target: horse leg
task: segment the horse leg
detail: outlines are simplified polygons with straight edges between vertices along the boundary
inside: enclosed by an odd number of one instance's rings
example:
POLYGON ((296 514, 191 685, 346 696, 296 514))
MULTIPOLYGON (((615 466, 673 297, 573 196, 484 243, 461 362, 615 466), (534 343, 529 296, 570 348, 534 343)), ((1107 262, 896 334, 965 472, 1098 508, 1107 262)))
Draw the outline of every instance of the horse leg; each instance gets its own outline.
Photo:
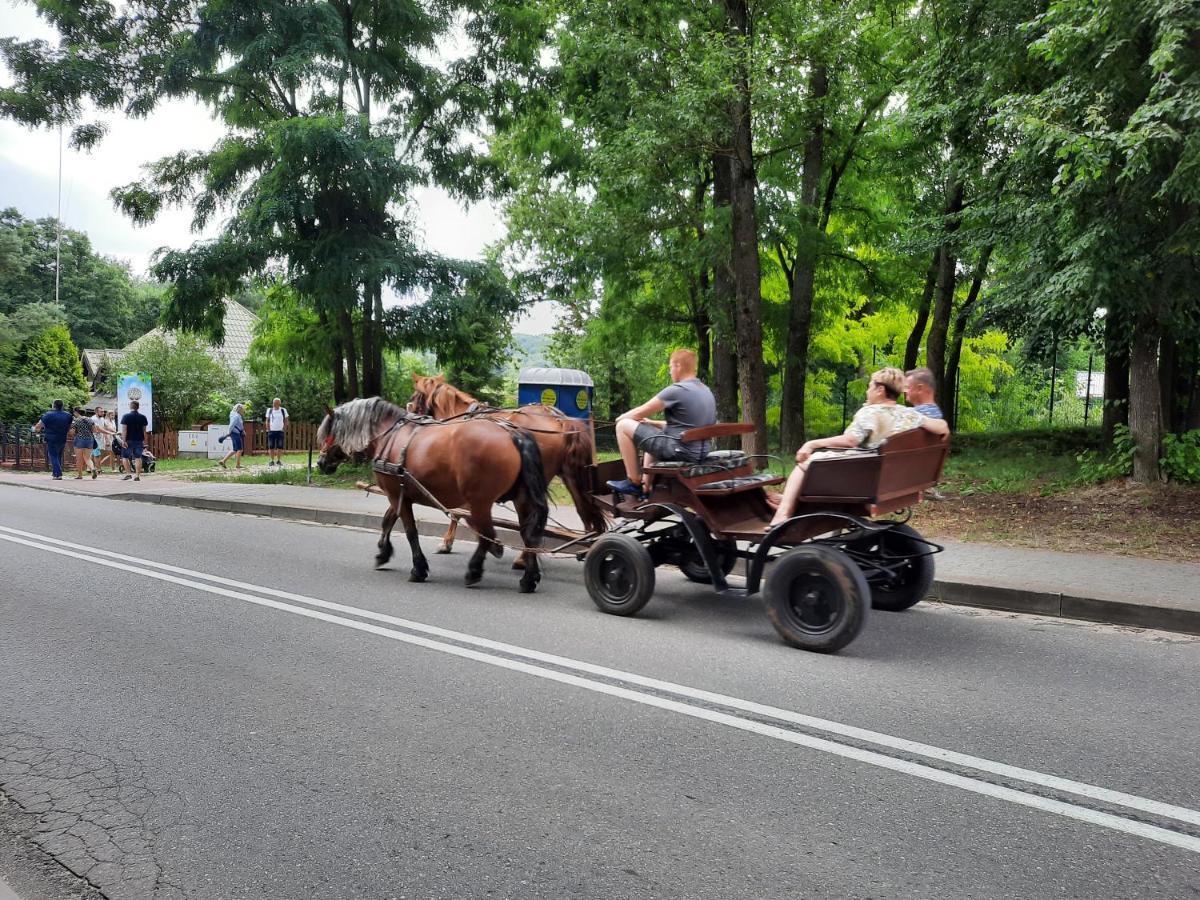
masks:
POLYGON ((390 536, 396 522, 399 517, 398 503, 393 500, 383 519, 380 539, 378 543, 379 551, 375 557, 376 568, 381 568, 392 558, 394 551, 390 536))
POLYGON ((404 500, 400 509, 400 517, 404 527, 412 555, 412 565, 409 580, 413 582, 423 582, 427 579, 429 570, 426 558, 421 548, 415 519, 412 513, 412 501, 404 500))
POLYGON ((491 503, 486 503, 472 509, 469 523, 477 533, 477 543, 476 548, 469 561, 465 581, 468 586, 478 583, 482 579, 484 562, 487 553, 491 552, 495 556, 500 557, 504 547, 495 541, 496 535, 491 514, 491 503))
MULTIPOLYGON (((544 520, 539 527, 536 507, 523 491, 516 504, 520 526, 520 533, 524 547, 539 549, 543 540, 544 520)), ((535 552, 525 551, 522 555, 525 561, 524 572, 519 585, 519 593, 531 593, 535 591, 541 579, 539 555, 535 552)))
POLYGON ((459 518, 456 516, 451 516, 449 527, 443 537, 441 546, 435 551, 439 554, 447 554, 451 553, 459 523, 459 518))

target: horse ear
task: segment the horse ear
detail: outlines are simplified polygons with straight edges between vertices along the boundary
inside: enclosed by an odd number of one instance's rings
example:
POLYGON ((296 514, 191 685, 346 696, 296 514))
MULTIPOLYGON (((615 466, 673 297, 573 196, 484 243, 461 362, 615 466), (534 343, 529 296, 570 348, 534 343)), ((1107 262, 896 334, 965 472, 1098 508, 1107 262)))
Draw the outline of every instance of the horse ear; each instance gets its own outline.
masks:
POLYGON ((420 375, 419 373, 413 372, 411 376, 414 386, 418 385, 420 381, 424 376, 420 375))

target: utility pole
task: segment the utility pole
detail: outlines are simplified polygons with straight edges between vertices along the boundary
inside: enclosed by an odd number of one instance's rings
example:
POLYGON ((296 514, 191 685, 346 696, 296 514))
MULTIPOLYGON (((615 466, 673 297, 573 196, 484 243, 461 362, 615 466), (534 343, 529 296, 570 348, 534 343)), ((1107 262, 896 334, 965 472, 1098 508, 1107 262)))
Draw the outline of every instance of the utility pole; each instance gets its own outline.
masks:
POLYGON ((62 126, 60 122, 58 130, 59 139, 58 170, 58 187, 56 229, 56 259, 55 282, 55 305, 60 304, 61 241, 62 225, 61 212, 62 190, 61 192, 63 151, 62 126))

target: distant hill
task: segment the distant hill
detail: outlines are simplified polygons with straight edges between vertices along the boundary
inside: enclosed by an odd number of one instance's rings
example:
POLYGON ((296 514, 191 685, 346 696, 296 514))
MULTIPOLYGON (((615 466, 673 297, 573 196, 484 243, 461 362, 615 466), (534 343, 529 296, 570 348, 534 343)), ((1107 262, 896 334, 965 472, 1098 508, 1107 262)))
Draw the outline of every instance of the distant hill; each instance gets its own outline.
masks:
POLYGON ((552 365, 544 354, 552 339, 548 335, 513 334, 513 339, 516 346, 513 363, 518 369, 528 367, 546 367, 552 365))

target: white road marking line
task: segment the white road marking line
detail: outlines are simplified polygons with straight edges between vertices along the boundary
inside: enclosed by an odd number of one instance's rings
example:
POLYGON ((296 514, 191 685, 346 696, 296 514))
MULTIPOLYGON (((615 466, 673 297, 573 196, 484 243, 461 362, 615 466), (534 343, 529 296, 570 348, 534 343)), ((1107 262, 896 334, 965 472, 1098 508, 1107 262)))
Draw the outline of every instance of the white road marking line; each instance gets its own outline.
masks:
MULTIPOLYGON (((724 713, 499 656, 272 600, 158 571, 153 571, 95 554, 136 559, 118 554, 0 526, 1 540, 183 586, 371 634, 657 708, 764 736, 952 787, 1058 815, 1200 854, 1200 838, 1100 811, 990 783, 905 760, 724 713), (24 539, 14 534, 27 534, 48 543, 24 539), (89 554, 65 546, 93 551, 89 554)), ((186 572, 190 570, 139 560, 139 564, 186 572)), ((354 614, 383 618, 379 615, 349 607, 340 607, 354 614)), ((531 659, 542 654, 515 647, 514 651, 531 659)), ((304 602, 331 607, 340 605, 308 598, 304 602)), ((289 595, 253 585, 246 585, 250 590, 289 595)), ((231 580, 195 573, 201 577, 216 582, 231 580)), ((1192 815, 1200 815, 1197 811, 1162 805, 1192 815)), ((1133 795, 1119 794, 1149 804, 1156 803, 1133 795)), ((478 645, 486 640, 463 635, 478 645)))

